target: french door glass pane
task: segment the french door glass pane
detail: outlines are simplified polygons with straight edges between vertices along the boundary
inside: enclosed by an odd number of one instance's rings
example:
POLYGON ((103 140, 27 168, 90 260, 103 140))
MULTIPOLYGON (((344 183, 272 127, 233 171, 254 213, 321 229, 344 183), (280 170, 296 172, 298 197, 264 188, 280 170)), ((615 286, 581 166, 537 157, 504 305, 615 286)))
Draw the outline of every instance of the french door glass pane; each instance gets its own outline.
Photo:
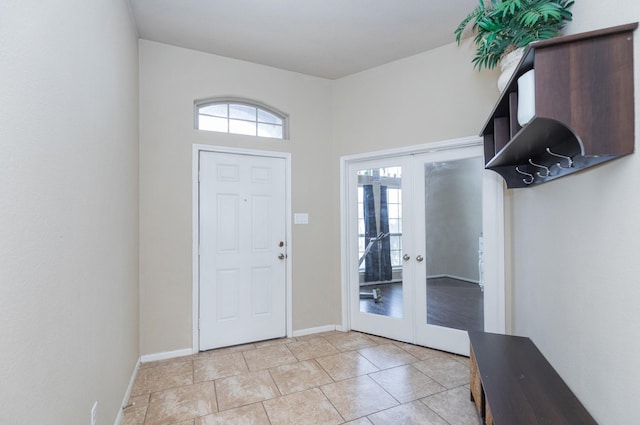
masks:
POLYGON ((358 222, 358 243, 359 250, 358 255, 359 261, 358 270, 360 299, 359 303, 361 312, 399 318, 403 316, 402 248, 402 220, 401 195, 402 169, 399 166, 359 170, 357 174, 358 188, 358 200, 357 204, 358 222))
POLYGON ((484 326, 482 279, 481 266, 482 210, 482 172, 483 166, 481 158, 468 158, 454 161, 425 163, 425 206, 426 250, 425 261, 427 281, 427 324, 463 330, 483 330, 484 326))

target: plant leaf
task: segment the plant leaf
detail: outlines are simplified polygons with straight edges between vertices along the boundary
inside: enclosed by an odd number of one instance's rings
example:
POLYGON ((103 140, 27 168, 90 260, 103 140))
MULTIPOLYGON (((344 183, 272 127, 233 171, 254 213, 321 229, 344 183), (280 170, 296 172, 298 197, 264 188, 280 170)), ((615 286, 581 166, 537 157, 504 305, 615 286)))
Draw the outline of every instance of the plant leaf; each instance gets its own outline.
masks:
POLYGON ((456 40, 459 45, 462 33, 469 24, 473 21, 474 42, 476 46, 476 54, 472 60, 473 66, 479 70, 483 67, 492 68, 496 66, 505 52, 516 47, 522 47, 534 41, 555 37, 564 26, 566 22, 572 20, 572 14, 569 9, 574 5, 574 0, 479 0, 478 6, 466 17, 455 30, 456 40))

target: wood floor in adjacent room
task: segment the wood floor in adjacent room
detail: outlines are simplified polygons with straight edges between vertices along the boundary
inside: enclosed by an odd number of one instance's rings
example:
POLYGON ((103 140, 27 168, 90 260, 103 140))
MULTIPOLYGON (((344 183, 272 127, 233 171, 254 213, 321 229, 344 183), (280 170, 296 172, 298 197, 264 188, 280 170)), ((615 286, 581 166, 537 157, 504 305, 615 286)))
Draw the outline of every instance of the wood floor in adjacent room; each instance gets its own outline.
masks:
POLYGON ((331 424, 376 425, 387 424, 478 425, 479 421, 469 397, 469 358, 356 332, 328 332, 295 338, 275 340, 199 353, 195 355, 140 365, 128 406, 124 412, 122 425, 203 425, 226 424, 276 425, 331 424))
MULTIPOLYGON (((483 294, 479 285, 465 281, 448 277, 427 278, 427 324, 463 330, 484 330, 483 294)), ((377 302, 369 297, 360 299, 360 311, 399 318, 403 317, 403 282, 393 282, 361 287, 361 292, 366 292, 374 288, 380 288, 382 298, 377 302)))

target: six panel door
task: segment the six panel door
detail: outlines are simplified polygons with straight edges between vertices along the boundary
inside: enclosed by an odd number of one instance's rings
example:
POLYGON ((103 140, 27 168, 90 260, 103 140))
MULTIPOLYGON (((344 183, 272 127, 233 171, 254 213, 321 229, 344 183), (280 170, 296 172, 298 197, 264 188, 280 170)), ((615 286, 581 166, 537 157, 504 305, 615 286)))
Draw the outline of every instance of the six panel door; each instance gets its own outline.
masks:
POLYGON ((281 158, 210 152, 200 152, 199 213, 199 291, 199 328, 200 350, 204 350, 286 336, 286 219, 285 160, 281 158))

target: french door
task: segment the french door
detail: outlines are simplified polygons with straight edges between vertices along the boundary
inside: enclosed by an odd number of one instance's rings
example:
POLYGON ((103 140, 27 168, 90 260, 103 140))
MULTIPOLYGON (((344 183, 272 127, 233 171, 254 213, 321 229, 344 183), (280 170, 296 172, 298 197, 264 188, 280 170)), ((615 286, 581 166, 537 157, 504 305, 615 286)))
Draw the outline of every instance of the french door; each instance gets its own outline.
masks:
POLYGON ((352 329, 461 354, 468 355, 467 330, 500 330, 495 312, 499 291, 494 287, 502 281, 494 278, 489 286, 485 281, 485 232, 492 239, 496 233, 482 213, 490 203, 483 199, 483 193, 496 194, 485 188, 492 182, 500 182, 488 172, 483 171, 482 146, 467 146, 460 148, 350 162, 347 169, 348 201, 347 215, 348 245, 349 318, 352 329), (492 310, 485 316, 485 304, 492 310))
POLYGON ((467 330, 484 330, 484 285, 482 273, 483 209, 483 164, 482 149, 478 147, 458 150, 447 150, 414 156, 412 163, 415 172, 418 176, 414 181, 413 192, 417 219, 412 223, 415 235, 412 247, 415 251, 414 261, 408 264, 414 277, 416 306, 415 341, 419 344, 460 354, 468 355, 469 345, 467 330))
POLYGON ((410 157, 404 156, 354 163, 349 166, 349 244, 350 320, 352 329, 409 342, 413 341, 413 330, 414 310, 412 276, 407 276, 403 258, 404 252, 403 248, 411 244, 411 236, 407 234, 406 227, 411 221, 411 177, 410 157), (380 220, 381 214, 387 219, 380 220))

